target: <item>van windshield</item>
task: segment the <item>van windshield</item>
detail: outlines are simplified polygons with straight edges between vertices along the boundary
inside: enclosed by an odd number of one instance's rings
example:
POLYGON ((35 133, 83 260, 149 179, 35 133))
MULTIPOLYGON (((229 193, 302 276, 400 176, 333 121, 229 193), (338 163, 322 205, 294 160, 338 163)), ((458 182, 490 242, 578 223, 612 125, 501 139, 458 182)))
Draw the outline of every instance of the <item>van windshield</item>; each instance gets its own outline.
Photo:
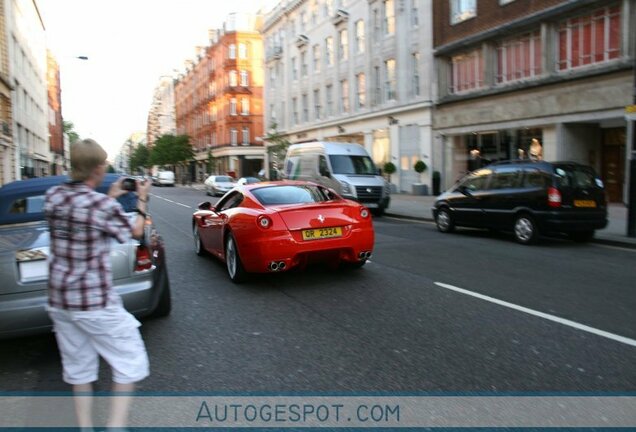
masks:
POLYGON ((331 155, 330 155, 329 157, 334 174, 359 175, 376 175, 377 171, 375 165, 369 156, 331 155))

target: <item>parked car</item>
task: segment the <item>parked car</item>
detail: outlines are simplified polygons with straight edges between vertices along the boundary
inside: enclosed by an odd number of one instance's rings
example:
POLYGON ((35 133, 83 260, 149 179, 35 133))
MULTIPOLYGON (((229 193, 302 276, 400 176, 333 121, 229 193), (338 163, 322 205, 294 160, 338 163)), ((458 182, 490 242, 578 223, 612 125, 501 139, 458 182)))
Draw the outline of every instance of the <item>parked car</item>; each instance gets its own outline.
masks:
POLYGON ((204 185, 206 194, 209 195, 215 196, 224 194, 233 188, 236 184, 235 180, 231 176, 223 175, 211 175, 205 180, 204 185))
POLYGON ((237 182, 237 184, 241 185, 248 184, 252 184, 261 182, 261 179, 260 179, 256 177, 241 177, 237 182))
POLYGON ((374 243, 374 230, 369 210, 359 203, 345 199, 326 187, 308 182, 270 182, 238 186, 228 193, 214 206, 209 202, 202 203, 192 217, 192 227, 196 253, 201 256, 210 253, 226 263, 228 275, 234 283, 244 281, 248 273, 262 273, 286 271, 316 261, 326 261, 336 264, 345 263, 354 267, 362 267, 371 255, 374 243))
POLYGON ((159 171, 156 176, 153 177, 153 185, 160 186, 170 186, 175 187, 175 175, 173 171, 159 171))
MULTIPOLYGON (((0 339, 46 332, 51 330, 51 323, 46 312, 49 242, 48 226, 43 213, 44 195, 49 188, 69 180, 67 176, 52 176, 13 182, 0 188, 0 288, 0 339)), ((169 315, 171 308, 171 296, 163 241, 149 217, 143 239, 139 240, 132 239, 124 245, 112 240, 111 258, 114 288, 119 292, 126 308, 137 317, 151 316, 156 317, 169 315)), ((137 204, 136 194, 128 193, 118 199, 132 219, 137 215, 133 212, 137 204)), ((120 176, 113 174, 106 174, 103 184, 96 190, 106 194, 109 187, 120 176)))
POLYGON ((595 230, 604 228, 607 224, 607 209, 606 196, 603 183, 591 167, 573 162, 552 162, 523 160, 499 162, 471 172, 449 190, 438 197, 431 209, 439 231, 446 233, 458 226, 485 228, 496 230, 512 231, 517 242, 524 244, 534 243, 541 234, 565 233, 576 241, 587 241, 593 238, 595 230))

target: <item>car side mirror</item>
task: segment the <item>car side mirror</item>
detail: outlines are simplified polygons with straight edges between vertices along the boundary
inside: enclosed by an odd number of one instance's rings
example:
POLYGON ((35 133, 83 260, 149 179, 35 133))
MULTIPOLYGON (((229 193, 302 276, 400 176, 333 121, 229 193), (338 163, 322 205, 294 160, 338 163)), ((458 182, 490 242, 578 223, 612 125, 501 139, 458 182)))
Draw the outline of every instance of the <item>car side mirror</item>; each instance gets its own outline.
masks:
POLYGON ((461 185, 459 186, 458 186, 456 190, 461 193, 467 196, 471 196, 472 194, 470 190, 465 186, 461 185))
POLYGON ((199 204, 198 207, 199 210, 209 210, 207 211, 213 210, 212 205, 209 201, 206 201, 199 204))

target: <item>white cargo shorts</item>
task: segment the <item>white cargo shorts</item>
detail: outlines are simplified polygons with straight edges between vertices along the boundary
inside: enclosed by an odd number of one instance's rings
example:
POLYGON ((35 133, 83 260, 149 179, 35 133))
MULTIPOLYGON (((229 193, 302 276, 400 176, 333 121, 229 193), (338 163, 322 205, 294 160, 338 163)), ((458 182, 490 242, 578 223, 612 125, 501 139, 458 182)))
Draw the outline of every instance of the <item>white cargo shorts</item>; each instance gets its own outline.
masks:
POLYGON ((112 304, 100 310, 92 311, 71 311, 49 307, 48 312, 52 320, 63 366, 63 378, 66 383, 73 385, 92 383, 98 379, 99 365, 99 355, 112 367, 112 378, 115 383, 126 384, 137 382, 149 376, 149 361, 143 340, 139 331, 140 323, 134 316, 125 310, 121 304, 112 304))

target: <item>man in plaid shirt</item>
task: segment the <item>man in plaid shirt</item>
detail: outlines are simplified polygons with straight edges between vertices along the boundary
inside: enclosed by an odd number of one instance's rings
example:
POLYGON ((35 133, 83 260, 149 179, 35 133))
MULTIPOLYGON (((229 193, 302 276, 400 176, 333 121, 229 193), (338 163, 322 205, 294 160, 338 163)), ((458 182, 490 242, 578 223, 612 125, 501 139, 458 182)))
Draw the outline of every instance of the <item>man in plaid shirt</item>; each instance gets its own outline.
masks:
POLYGON ((102 182, 107 169, 106 153, 100 145, 92 140, 82 140, 71 145, 71 181, 52 188, 46 194, 44 210, 50 227, 51 253, 49 265, 49 310, 62 359, 64 380, 73 386, 78 423, 81 428, 92 429, 91 397, 79 397, 92 394, 92 383, 98 379, 99 356, 103 357, 112 368, 113 392, 126 396, 113 398, 108 427, 123 427, 127 421, 128 408, 135 383, 149 375, 148 357, 139 330, 140 323, 124 309, 119 295, 113 290, 110 257, 110 242, 113 237, 121 243, 143 236, 150 182, 137 183, 137 216, 131 220, 116 199, 129 191, 122 189, 122 178, 112 184, 107 195, 94 191, 102 182))

